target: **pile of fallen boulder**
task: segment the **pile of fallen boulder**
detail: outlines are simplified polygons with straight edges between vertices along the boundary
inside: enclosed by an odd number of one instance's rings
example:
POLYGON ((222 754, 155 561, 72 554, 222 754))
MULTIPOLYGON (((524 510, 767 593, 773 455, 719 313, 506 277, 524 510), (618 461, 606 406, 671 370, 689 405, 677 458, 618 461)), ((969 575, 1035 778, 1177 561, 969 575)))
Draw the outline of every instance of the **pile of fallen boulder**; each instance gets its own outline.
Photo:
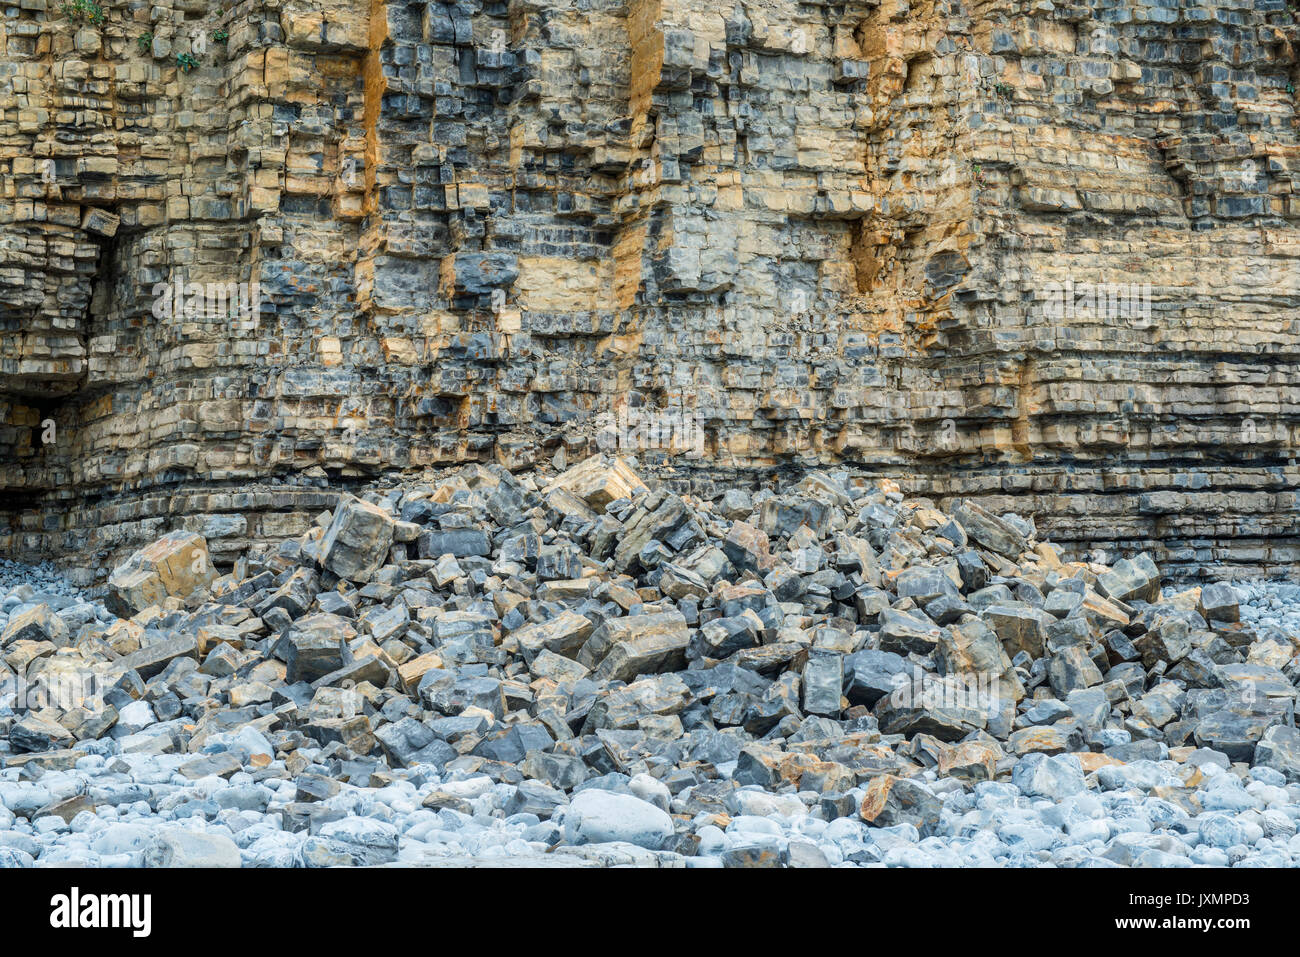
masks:
POLYGON ((709 500, 648 487, 623 460, 599 455, 553 477, 471 465, 433 481, 346 495, 302 537, 253 549, 221 575, 198 534, 178 530, 138 552, 113 572, 101 601, 48 600, 24 585, 0 605, 0 863, 321 865, 485 862, 726 866, 857 864, 1204 864, 1300 862, 1300 733, 1293 726, 1299 667, 1297 636, 1243 626, 1234 588, 1220 583, 1163 595, 1160 572, 1145 553, 1109 566, 1064 560, 1027 519, 956 499, 945 512, 881 485, 815 471, 775 491, 729 490, 709 500))

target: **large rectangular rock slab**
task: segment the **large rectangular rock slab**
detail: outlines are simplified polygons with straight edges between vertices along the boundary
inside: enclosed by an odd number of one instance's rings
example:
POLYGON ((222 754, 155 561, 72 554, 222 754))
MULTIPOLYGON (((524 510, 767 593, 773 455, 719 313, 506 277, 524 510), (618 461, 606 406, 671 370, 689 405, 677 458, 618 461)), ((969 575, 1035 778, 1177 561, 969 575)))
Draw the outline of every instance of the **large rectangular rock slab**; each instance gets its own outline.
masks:
POLYGON ((804 712, 835 717, 840 714, 843 679, 843 656, 831 653, 815 652, 810 654, 804 666, 801 678, 804 712))
POLYGON ((341 668, 348 660, 347 643, 356 637, 356 631, 347 619, 328 613, 318 613, 300 619, 289 628, 277 643, 275 653, 286 664, 286 681, 291 684, 300 681, 315 681, 341 668))
POLYGON ((150 643, 118 661, 117 666, 125 670, 134 670, 147 680, 161 672, 176 658, 188 657, 197 660, 199 656, 197 636, 192 634, 181 634, 150 643))
POLYGON ((417 551, 421 558, 436 559, 448 554, 458 558, 474 556, 488 556, 491 550, 491 543, 486 533, 480 529, 470 528, 460 528, 440 531, 427 531, 420 534, 417 540, 417 551))
POLYGON ((1161 578, 1158 569, 1145 552, 1132 559, 1121 559, 1110 569, 1097 577, 1097 590, 1105 597, 1126 603, 1133 600, 1156 602, 1159 598, 1161 578))
POLYGON ((859 817, 869 825, 875 827, 889 827, 902 824, 912 824, 926 837, 939 824, 942 805, 938 798, 921 783, 889 774, 875 776, 866 787, 866 792, 859 809, 859 817))
POLYGON ((394 540, 395 520, 381 508, 354 498, 341 500, 335 511, 333 519, 321 542, 320 551, 322 566, 341 578, 360 584, 366 583, 384 563, 394 540))
POLYGON ((950 511, 971 540, 1005 557, 1016 560, 1028 549, 1028 543, 1025 537, 1008 523, 986 511, 974 502, 957 499, 951 503, 950 511))
POLYGON ((545 649, 568 658, 575 659, 593 630, 593 623, 586 617, 570 611, 566 611, 555 617, 542 622, 529 623, 512 632, 510 636, 518 645, 521 653, 529 664, 545 649))
POLYGON ((66 645, 69 635, 67 625, 46 604, 41 603, 12 616, 0 635, 0 649, 20 641, 50 642, 57 646, 66 645))
POLYGON ((559 475, 543 490, 544 494, 560 489, 568 491, 600 513, 609 503, 622 498, 628 498, 640 491, 646 490, 645 484, 621 458, 597 454, 579 463, 559 475))
POLYGON ((941 630, 929 619, 913 615, 887 607, 880 615, 880 650, 904 655, 908 653, 929 654, 937 645, 941 636, 941 630))
POLYGON ((1199 596, 1197 610, 1207 621, 1236 622, 1240 620, 1240 597, 1235 588, 1227 583, 1213 583, 1203 587, 1199 596))
POLYGON ((1009 658, 1013 658, 1022 651, 1034 658, 1040 657, 1044 654, 1047 626, 1053 619, 1045 612, 1025 602, 1013 601, 992 605, 986 609, 983 618, 996 634, 1009 658))
POLYGON ((685 652, 689 639, 689 631, 684 616, 679 612, 674 611, 660 614, 637 615, 611 620, 597 628, 579 653, 578 662, 592 669, 594 679, 628 681, 640 674, 654 674, 666 670, 681 670, 685 663, 685 652))
POLYGON ((11 727, 9 731, 9 742, 13 750, 19 752, 44 752, 69 748, 75 741, 73 734, 53 720, 41 714, 29 713, 11 727))
POLYGON ((200 535, 190 531, 176 530, 137 551, 113 572, 109 579, 104 601, 109 610, 120 617, 129 618, 169 596, 187 598, 200 589, 205 589, 218 577, 209 556, 206 540, 200 535))

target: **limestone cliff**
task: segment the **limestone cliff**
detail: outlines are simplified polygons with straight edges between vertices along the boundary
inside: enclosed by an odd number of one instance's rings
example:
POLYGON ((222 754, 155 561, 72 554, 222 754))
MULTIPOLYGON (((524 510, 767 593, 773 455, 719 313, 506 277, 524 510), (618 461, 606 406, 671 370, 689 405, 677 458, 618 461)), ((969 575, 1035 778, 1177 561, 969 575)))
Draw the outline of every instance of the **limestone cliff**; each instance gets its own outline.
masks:
POLYGON ((1283 0, 860 2, 582 0, 433 3, 330 0, 106 2, 14 0, 0 33, 0 554, 102 561, 178 525, 204 530, 218 559, 249 538, 297 534, 350 478, 477 460, 516 466, 591 450, 600 416, 631 407, 687 414, 703 429, 703 455, 641 449, 641 462, 683 478, 741 472, 758 478, 813 461, 897 478, 909 494, 970 496, 990 508, 1031 513, 1053 538, 1077 550, 1149 551, 1173 573, 1225 562, 1246 574, 1289 572, 1300 551, 1294 453, 1300 410, 1300 158, 1296 11, 1283 0))

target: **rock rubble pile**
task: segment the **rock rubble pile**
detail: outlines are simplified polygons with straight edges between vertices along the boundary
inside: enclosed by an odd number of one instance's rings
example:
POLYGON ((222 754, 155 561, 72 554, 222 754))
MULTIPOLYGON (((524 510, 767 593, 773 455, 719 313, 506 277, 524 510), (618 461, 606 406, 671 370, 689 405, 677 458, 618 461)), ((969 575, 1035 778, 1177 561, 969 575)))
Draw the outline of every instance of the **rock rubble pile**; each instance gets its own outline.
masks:
POLYGON ((926 864, 1289 864, 1300 860, 1300 734, 1293 725, 1300 665, 1295 634, 1243 625, 1238 592, 1224 583, 1162 594, 1161 573, 1144 553, 1108 566, 1067 561, 1026 519, 955 499, 946 510, 835 474, 812 472, 776 492, 729 490, 708 501, 649 487, 622 460, 596 456, 554 477, 472 465, 432 482, 345 496, 301 538, 252 549, 221 575, 198 534, 173 531, 116 568, 100 601, 19 585, 0 603, 0 864, 323 866, 398 863, 633 864, 711 866, 926 864))

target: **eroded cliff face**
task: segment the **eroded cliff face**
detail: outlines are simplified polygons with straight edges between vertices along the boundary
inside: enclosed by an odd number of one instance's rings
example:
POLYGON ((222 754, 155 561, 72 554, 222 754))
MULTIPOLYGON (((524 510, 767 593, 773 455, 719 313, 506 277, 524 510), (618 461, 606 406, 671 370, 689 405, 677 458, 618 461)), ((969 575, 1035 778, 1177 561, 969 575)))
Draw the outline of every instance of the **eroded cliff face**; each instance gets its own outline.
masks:
POLYGON ((363 476, 476 460, 516 467, 593 448, 601 416, 639 407, 699 424, 703 454, 684 456, 677 440, 640 442, 641 466, 685 478, 823 463, 897 478, 909 494, 971 496, 990 508, 1031 513, 1054 539, 1079 551, 1150 551, 1174 574, 1224 562, 1246 574, 1288 573, 1300 550, 1294 455, 1300 412, 1300 168, 1296 14, 1281 0, 1199 3, 901 2, 371 2, 108 3, 102 26, 71 18, 51 0, 21 0, 0 29, 0 553, 98 564, 175 526, 204 530, 219 560, 249 540, 298 533, 335 498, 331 488, 363 476), (190 309, 186 291, 221 292, 190 309))

